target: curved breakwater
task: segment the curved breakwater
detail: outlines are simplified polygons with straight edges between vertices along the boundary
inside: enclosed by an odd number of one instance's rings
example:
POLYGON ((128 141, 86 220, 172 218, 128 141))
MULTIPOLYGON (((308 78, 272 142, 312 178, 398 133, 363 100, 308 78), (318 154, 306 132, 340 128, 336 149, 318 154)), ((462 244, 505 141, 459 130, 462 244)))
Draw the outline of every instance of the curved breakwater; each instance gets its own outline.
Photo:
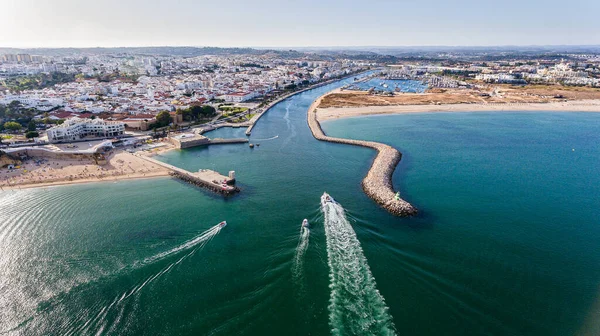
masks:
POLYGON ((323 96, 321 96, 309 107, 307 119, 309 127, 313 135, 317 140, 366 147, 379 151, 373 162, 366 177, 362 180, 362 187, 365 193, 377 203, 391 213, 397 216, 411 216, 417 214, 418 210, 405 200, 395 198, 395 193, 393 189, 392 178, 393 173, 402 156, 400 152, 391 146, 371 141, 355 140, 330 137, 324 133, 317 119, 316 108, 320 103, 323 96))
POLYGON ((383 297, 377 289, 375 281, 356 235, 351 225, 348 221, 344 210, 340 204, 327 201, 323 206, 328 262, 330 270, 330 288, 329 321, 331 329, 333 335, 396 335, 396 330, 383 297))

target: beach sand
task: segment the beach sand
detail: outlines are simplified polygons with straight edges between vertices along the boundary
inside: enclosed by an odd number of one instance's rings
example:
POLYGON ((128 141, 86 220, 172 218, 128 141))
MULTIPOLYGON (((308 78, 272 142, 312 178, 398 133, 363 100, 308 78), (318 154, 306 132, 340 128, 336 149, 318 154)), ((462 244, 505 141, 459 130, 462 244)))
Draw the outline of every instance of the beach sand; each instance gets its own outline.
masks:
MULTIPOLYGON (((169 170, 147 161, 126 151, 116 150, 107 157, 107 163, 103 165, 97 165, 90 160, 71 160, 43 159, 39 164, 35 162, 41 158, 33 158, 21 165, 19 169, 11 171, 5 168, 0 168, 0 189, 5 190, 39 187, 91 182, 146 178, 168 176, 169 170)), ((163 152, 169 149, 165 148, 159 151, 163 152)), ((152 155, 156 152, 150 154, 146 153, 141 155, 152 155)))
POLYGON ((350 107, 339 107, 317 108, 317 117, 319 121, 351 117, 370 115, 392 114, 413 113, 438 112, 485 112, 544 111, 569 112, 600 112, 600 100, 577 100, 575 101, 569 101, 545 103, 506 103, 486 104, 482 103, 472 104, 452 104, 430 105, 400 105, 378 106, 350 107))

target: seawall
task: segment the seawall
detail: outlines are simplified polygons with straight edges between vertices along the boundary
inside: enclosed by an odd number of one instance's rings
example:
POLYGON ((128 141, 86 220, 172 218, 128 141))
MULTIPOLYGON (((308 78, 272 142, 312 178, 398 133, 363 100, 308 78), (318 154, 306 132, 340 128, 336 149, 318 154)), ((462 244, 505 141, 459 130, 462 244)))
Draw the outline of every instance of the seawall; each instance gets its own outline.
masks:
POLYGON ((183 169, 155 159, 142 155, 136 155, 139 157, 154 164, 161 166, 169 170, 169 175, 173 176, 188 183, 225 195, 231 195, 237 192, 241 192, 239 188, 235 187, 235 178, 231 179, 229 177, 220 175, 219 173, 208 169, 203 169, 195 173, 193 173, 183 169))
POLYGON ((393 189, 392 178, 393 173, 402 156, 400 152, 394 148, 385 144, 369 141, 355 140, 331 137, 327 136, 323 131, 320 124, 317 119, 316 109, 324 96, 320 96, 309 108, 307 114, 307 121, 313 135, 317 140, 366 147, 377 150, 377 155, 374 159, 366 177, 362 180, 362 187, 365 193, 378 204, 391 213, 397 216, 411 216, 417 214, 417 209, 403 199, 395 199, 395 193, 393 189))

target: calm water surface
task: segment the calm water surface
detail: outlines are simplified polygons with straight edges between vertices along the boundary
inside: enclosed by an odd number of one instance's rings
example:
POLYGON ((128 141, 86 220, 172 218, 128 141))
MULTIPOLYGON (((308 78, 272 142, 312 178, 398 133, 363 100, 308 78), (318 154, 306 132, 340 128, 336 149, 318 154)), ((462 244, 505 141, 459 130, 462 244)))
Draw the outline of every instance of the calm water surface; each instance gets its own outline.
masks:
MULTIPOLYGON (((228 200, 170 178, 91 184, 0 193, 0 335, 93 334, 154 335, 170 334, 189 335, 328 335, 336 323, 355 324, 344 312, 356 301, 340 301, 330 306, 330 276, 351 286, 355 274, 361 274, 366 289, 363 303, 392 318, 392 326, 400 335, 556 335, 595 334, 600 306, 600 201, 600 113, 455 113, 365 117, 326 122, 323 126, 330 135, 387 142, 405 153, 393 180, 397 189, 423 212, 418 218, 398 219, 384 212, 362 193, 360 183, 374 154, 371 150, 314 141, 307 127, 305 113, 314 98, 344 83, 339 83, 300 94, 277 105, 257 125, 250 140, 261 145, 253 150, 244 145, 228 145, 171 152, 158 158, 186 169, 235 170, 243 192, 228 200), (318 200, 324 190, 334 196, 347 212, 337 221, 350 235, 350 249, 335 248, 345 237, 327 236, 318 200), (341 257, 351 252, 360 257, 347 268, 328 264, 328 250, 341 257), (309 237, 302 234, 299 226, 305 217, 312 223, 309 237), (230 224, 219 232, 204 232, 225 219, 230 224)), ((207 134, 213 137, 240 137, 245 130, 218 130, 207 134)))

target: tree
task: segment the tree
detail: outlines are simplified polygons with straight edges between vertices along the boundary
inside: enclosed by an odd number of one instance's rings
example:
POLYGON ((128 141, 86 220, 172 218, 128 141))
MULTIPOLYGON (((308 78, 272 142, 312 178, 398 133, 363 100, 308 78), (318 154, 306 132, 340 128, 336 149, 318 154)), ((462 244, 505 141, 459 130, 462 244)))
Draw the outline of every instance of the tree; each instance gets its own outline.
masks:
POLYGON ((207 105, 203 105, 202 108, 201 114, 205 117, 210 117, 216 115, 216 110, 213 106, 207 105))
POLYGON ((34 120, 32 120, 34 119, 30 120, 27 126, 27 130, 30 132, 36 131, 36 124, 34 120))
POLYGON ((157 127, 163 127, 169 125, 171 122, 171 117, 168 111, 162 111, 158 113, 156 117, 156 121, 157 127))
POLYGON ((39 133, 36 131, 28 131, 25 136, 26 136, 27 139, 35 138, 39 137, 39 133))
POLYGON ((18 123, 13 121, 9 121, 9 122, 4 123, 4 128, 8 130, 16 131, 20 130, 22 126, 18 123))

